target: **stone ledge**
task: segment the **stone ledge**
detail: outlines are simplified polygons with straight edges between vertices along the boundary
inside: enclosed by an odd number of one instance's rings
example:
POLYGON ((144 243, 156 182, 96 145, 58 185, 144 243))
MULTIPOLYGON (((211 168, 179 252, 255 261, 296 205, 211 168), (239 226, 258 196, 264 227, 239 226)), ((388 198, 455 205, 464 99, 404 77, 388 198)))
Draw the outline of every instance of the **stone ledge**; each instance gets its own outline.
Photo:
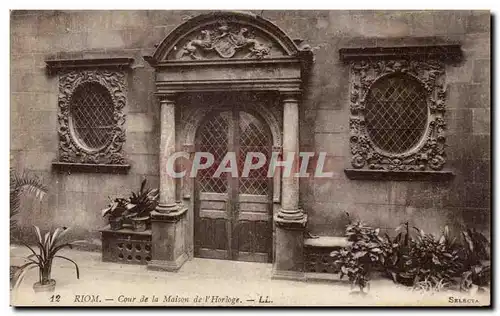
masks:
POLYGON ((304 246, 307 247, 319 247, 326 248, 347 247, 350 243, 347 239, 346 237, 342 237, 322 236, 318 236, 320 237, 312 238, 308 238, 304 239, 304 246))
POLYGON ((148 229, 144 231, 135 231, 130 227, 124 227, 118 230, 111 230, 110 226, 109 224, 104 227, 98 230, 99 232, 103 233, 107 233, 121 235, 132 235, 151 236, 152 234, 151 229, 148 229))
POLYGON ((446 181, 452 179, 454 176, 453 172, 449 171, 398 171, 380 170, 358 169, 344 169, 344 172, 349 179, 358 180, 382 180, 405 181, 446 181))
POLYGON ((457 62, 462 59, 462 55, 461 46, 457 44, 445 44, 443 45, 401 46, 381 47, 368 47, 346 48, 341 48, 339 51, 340 59, 345 62, 356 61, 354 60, 393 59, 407 58, 416 59, 426 59, 424 60, 434 59, 446 61, 457 62))
POLYGON ((131 166, 128 164, 124 165, 112 164, 96 164, 82 163, 60 162, 52 162, 53 168, 59 171, 68 172, 96 173, 104 173, 127 174, 131 166))
POLYGON ((78 59, 60 59, 46 60, 45 62, 47 65, 47 69, 52 73, 62 69, 89 68, 128 68, 133 63, 134 59, 127 57, 111 57, 109 58, 100 58, 78 59))

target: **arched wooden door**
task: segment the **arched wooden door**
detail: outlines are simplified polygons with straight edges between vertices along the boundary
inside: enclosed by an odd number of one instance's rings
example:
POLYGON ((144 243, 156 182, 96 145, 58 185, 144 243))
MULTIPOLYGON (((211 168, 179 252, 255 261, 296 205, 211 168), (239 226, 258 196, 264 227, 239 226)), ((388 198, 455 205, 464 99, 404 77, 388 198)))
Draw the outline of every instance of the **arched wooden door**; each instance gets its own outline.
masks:
POLYGON ((209 116, 198 130, 196 140, 196 150, 214 154, 215 161, 212 167, 198 172, 196 181, 195 222, 195 257, 260 262, 271 262, 272 242, 272 180, 267 177, 268 162, 272 152, 272 136, 266 123, 255 114, 240 110, 236 105, 230 109, 217 111, 209 116), (238 177, 232 177, 230 173, 223 173, 218 179, 212 176, 227 152, 235 152, 238 166, 238 177), (246 178, 241 177, 244 163, 247 152, 261 152, 266 156, 267 160, 265 165, 260 169, 252 170, 246 178))

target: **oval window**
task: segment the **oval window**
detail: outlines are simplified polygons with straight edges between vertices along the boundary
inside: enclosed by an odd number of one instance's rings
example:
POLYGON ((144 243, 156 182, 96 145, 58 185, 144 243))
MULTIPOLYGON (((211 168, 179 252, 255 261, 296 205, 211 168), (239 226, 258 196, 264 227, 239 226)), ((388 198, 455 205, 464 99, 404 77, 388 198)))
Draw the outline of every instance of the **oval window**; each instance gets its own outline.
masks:
POLYGON ((421 84, 417 80, 406 75, 396 75, 383 77, 375 82, 370 89, 367 95, 365 103, 365 117, 367 132, 375 146, 386 152, 399 154, 409 151, 419 143, 426 130, 428 115, 427 103, 426 99, 427 93, 421 84))
POLYGON ((113 126, 115 126, 113 100, 108 90, 100 84, 91 82, 87 82, 82 84, 76 88, 71 98, 70 111, 72 122, 72 128, 75 135, 80 143, 89 149, 96 150, 106 146, 112 137, 113 126))

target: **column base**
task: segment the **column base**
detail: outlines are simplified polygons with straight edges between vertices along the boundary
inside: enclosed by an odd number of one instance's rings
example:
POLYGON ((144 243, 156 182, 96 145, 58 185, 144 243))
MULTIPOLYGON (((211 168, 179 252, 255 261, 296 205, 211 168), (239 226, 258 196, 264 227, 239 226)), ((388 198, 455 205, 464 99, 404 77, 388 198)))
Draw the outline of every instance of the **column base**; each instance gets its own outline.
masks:
POLYGON ((167 271, 177 271, 188 258, 185 243, 185 239, 187 235, 186 230, 186 221, 187 207, 180 204, 177 210, 167 213, 163 213, 156 211, 151 212, 152 246, 152 260, 148 265, 148 269, 167 271))
POLYGON ((295 221, 300 222, 304 220, 305 216, 305 215, 302 209, 288 210, 284 209, 280 209, 277 215, 278 218, 283 221, 295 221))
POLYGON ((271 279, 280 280, 285 280, 302 281, 306 281, 306 276, 304 272, 302 271, 297 271, 279 270, 274 268, 276 267, 273 267, 271 279))
POLYGON ((169 214, 167 213, 178 211, 178 210, 183 207, 179 204, 168 204, 170 205, 162 204, 158 204, 156 208, 155 209, 156 212, 164 214, 169 214))
POLYGON ((150 262, 148 263, 147 268, 149 270, 158 271, 177 272, 183 265, 188 259, 188 254, 184 253, 174 261, 154 260, 154 259, 150 262))
POLYGON ((300 220, 291 220, 283 217, 281 211, 274 217, 276 225, 276 232, 275 236, 276 243, 275 260, 273 264, 273 278, 277 278, 295 280, 305 280, 304 267, 304 232, 308 216, 299 211, 302 215, 300 220))
POLYGON ((164 213, 163 208, 159 210, 159 206, 154 210, 156 211, 151 212, 151 222, 158 221, 171 222, 175 222, 179 220, 183 217, 187 210, 187 207, 181 204, 176 204, 176 208, 169 208, 169 212, 165 212, 164 213))
POLYGON ((281 227, 285 229, 304 229, 307 222, 307 215, 302 212, 301 208, 293 213, 284 212, 284 210, 279 210, 277 214, 275 215, 274 220, 277 226, 281 227))

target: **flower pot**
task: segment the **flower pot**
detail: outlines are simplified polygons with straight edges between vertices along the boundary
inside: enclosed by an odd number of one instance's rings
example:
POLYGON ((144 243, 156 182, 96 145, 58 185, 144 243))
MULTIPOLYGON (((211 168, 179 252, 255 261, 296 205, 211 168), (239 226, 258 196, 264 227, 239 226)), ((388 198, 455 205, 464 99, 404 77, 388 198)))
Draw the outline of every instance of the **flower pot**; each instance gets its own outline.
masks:
POLYGON ((123 221, 122 218, 111 218, 109 219, 110 229, 113 230, 117 230, 121 229, 123 225, 123 221))
POLYGON ((54 292, 56 284, 56 282, 54 279, 50 279, 48 283, 49 284, 41 284, 41 282, 36 282, 33 286, 33 288, 36 293, 41 292, 54 292))
POLYGON ((147 228, 147 222, 149 218, 150 217, 143 217, 139 218, 132 218, 132 222, 133 230, 139 232, 145 231, 147 228))

